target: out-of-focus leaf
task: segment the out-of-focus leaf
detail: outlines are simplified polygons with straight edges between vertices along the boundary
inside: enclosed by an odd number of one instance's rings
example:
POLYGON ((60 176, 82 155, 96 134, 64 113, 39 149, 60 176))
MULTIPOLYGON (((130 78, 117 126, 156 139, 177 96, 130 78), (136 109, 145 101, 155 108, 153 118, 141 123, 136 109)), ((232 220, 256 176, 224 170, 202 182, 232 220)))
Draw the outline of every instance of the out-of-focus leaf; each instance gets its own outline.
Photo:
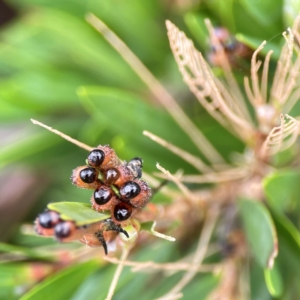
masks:
POLYGON ((216 287, 217 289, 218 282, 219 284, 220 277, 212 274, 208 274, 200 277, 197 277, 195 281, 188 285, 183 289, 183 295, 184 295, 183 299, 208 299, 206 298, 216 287))
POLYGON ((277 298, 281 296, 283 292, 283 284, 281 276, 278 269, 277 269, 276 265, 271 269, 265 269, 264 273, 265 277, 266 284, 269 291, 272 296, 277 298))
POLYGON ((285 171, 278 171, 266 177, 263 181, 264 191, 267 198, 269 204, 272 208, 278 212, 282 212, 291 209, 300 198, 300 184, 299 186, 300 178, 300 173, 296 171, 290 170, 285 171))
POLYGON ((258 263, 264 268, 272 268, 274 260, 277 255, 278 249, 277 233, 272 219, 269 212, 263 204, 255 200, 243 199, 239 201, 239 206, 243 223, 245 229, 248 242, 254 256, 258 263))
POLYGON ((233 12, 233 16, 235 20, 236 28, 240 32, 251 36, 260 38, 263 40, 267 40, 277 35, 281 31, 283 27, 281 15, 282 0, 264 1, 254 2, 250 0, 242 0, 240 1, 234 1, 233 12))
MULTIPOLYGON (((44 254, 41 252, 34 249, 18 246, 8 244, 4 243, 0 243, 0 252, 8 253, 17 255, 18 256, 24 257, 25 260, 27 258, 41 260, 51 261, 55 258, 53 258, 48 254, 44 254)), ((0 260, 1 262, 1 258, 0 256, 0 260)))
POLYGON ((207 49, 208 47, 208 38, 209 40, 208 32, 205 25, 204 21, 205 17, 204 15, 195 13, 194 12, 190 12, 185 15, 184 20, 187 26, 193 35, 194 39, 198 42, 202 49, 207 49))
POLYGON ((39 299, 48 300, 63 300, 70 299, 75 292, 88 275, 95 271, 99 266, 98 261, 90 261, 85 263, 77 264, 65 269, 57 274, 53 276, 49 277, 44 281, 37 285, 22 297, 20 300, 41 300, 39 299))
POLYGON ((143 159, 149 164, 155 165, 159 158, 164 161, 164 165, 173 167, 179 161, 182 168, 191 169, 186 162, 186 165, 181 159, 167 151, 164 151, 168 154, 163 155, 161 148, 147 138, 142 137, 143 130, 147 130, 164 138, 180 146, 184 145, 185 150, 192 146, 190 141, 184 134, 180 134, 182 131, 166 111, 147 104, 144 100, 131 93, 126 92, 122 90, 103 87, 82 87, 77 91, 83 106, 101 126, 108 125, 111 131, 113 128, 117 133, 119 137, 125 139, 121 142, 129 144, 131 149, 135 150, 135 156, 138 153, 143 153, 143 159))
POLYGON ((58 70, 48 70, 41 74, 36 72, 27 71, 14 76, 9 80, 2 81, 0 85, 0 97, 12 105, 20 109, 21 107, 26 112, 28 111, 34 113, 38 112, 41 113, 52 113, 56 111, 62 111, 68 109, 72 105, 76 105, 75 99, 77 86, 84 80, 84 77, 70 72, 58 70))
POLYGON ((275 36, 283 27, 281 16, 281 10, 282 0, 254 2, 250 0, 233 1, 233 0, 228 1, 218 0, 213 1, 206 1, 207 4, 217 21, 227 28, 233 33, 242 33, 247 35, 264 39, 269 39, 275 36), (271 6, 272 8, 271 13, 269 10, 271 6))
MULTIPOLYGON (((79 85, 78 79, 89 84, 103 83, 118 84, 123 87, 129 87, 137 89, 142 85, 136 83, 141 81, 123 60, 104 40, 85 20, 83 16, 79 18, 71 14, 54 9, 45 8, 40 9, 38 13, 33 13, 29 14, 22 19, 22 23, 17 23, 9 27, 6 31, 2 33, 2 39, 5 46, 0 51, 0 62, 2 59, 7 66, 17 71, 20 67, 16 62, 16 55, 11 55, 11 50, 19 56, 22 69, 20 70, 22 74, 26 66, 29 74, 33 72, 41 76, 42 81, 44 85, 48 86, 55 82, 55 78, 51 73, 62 72, 56 76, 63 78, 58 83, 59 91, 66 91, 74 85, 79 85), (48 82, 44 77, 48 73, 53 78, 48 82), (65 87, 62 85, 65 81, 65 87)), ((55 98, 56 89, 52 89, 52 93, 45 93, 44 97, 52 97, 55 102, 60 100, 55 98)), ((73 96, 64 94, 64 98, 72 101, 73 96)), ((24 83, 29 84, 23 77, 24 83)), ((34 85, 35 82, 30 83, 34 85)))
POLYGON ((15 300, 19 299, 22 292, 23 288, 27 288, 34 283, 34 278, 32 278, 34 265, 26 264, 8 263, 10 264, 2 264, 0 270, 0 299, 11 300, 15 300))
POLYGON ((253 261, 253 263, 251 263, 251 271, 249 272, 250 280, 251 300, 273 300, 272 296, 270 294, 266 285, 264 274, 264 269, 255 262, 257 261, 253 261))
POLYGON ((77 202, 55 202, 57 203, 52 203, 48 204, 48 209, 53 210, 59 213, 61 219, 75 221, 76 225, 81 226, 87 224, 95 223, 110 217, 110 215, 108 214, 100 213, 92 209, 90 204, 88 204, 77 202))
POLYGON ((155 62, 155 58, 160 57, 169 44, 165 38, 164 23, 164 16, 161 15, 159 8, 161 4, 157 1, 142 2, 137 0, 129 0, 125 2, 119 2, 117 6, 113 1, 100 0, 90 2, 90 10, 113 29, 138 56, 147 64, 155 62), (160 20, 160 22, 154 21, 155 20, 160 20), (119 18, 121 14, 123 18, 119 18), (162 24, 161 28, 158 24, 162 24))
POLYGON ((235 2, 234 0, 229 0, 227 1, 218 1, 219 7, 220 16, 222 20, 226 26, 228 28, 233 32, 237 31, 236 30, 235 18, 234 17, 233 10, 235 2))
POLYGON ((264 26, 265 27, 270 27, 275 28, 274 24, 274 20, 280 20, 281 16, 282 0, 264 1, 254 2, 250 0, 240 0, 239 2, 244 8, 246 12, 252 15, 256 22, 264 26))
MULTIPOLYGON (((34 133, 27 132, 26 136, 25 134, 20 138, 19 138, 13 143, 1 147, 0 152, 0 167, 3 167, 9 164, 14 163, 24 158, 43 150, 52 146, 59 142, 59 140, 54 134, 50 135, 45 135, 45 132, 42 131, 34 133)), ((28 123, 30 122, 28 119, 28 123)))
MULTIPOLYGON (((111 119, 110 125, 116 127, 120 132, 124 132, 130 135, 142 134, 142 130, 156 131, 159 129, 162 131, 166 131, 175 125, 165 111, 152 107, 143 100, 132 94, 121 90, 104 87, 82 87, 78 90, 78 94, 82 102, 83 106, 90 112, 94 113, 96 111, 98 115, 105 119, 111 119)), ((179 129, 174 128, 175 131, 179 129)))
POLYGON ((284 284, 284 291, 283 295, 281 299, 287 300, 289 299, 293 299, 294 295, 299 295, 300 289, 299 285, 300 271, 300 234, 298 230, 286 216, 272 211, 272 214, 278 235, 279 243, 279 254, 276 260, 276 266, 278 264, 279 269, 282 276, 282 280, 284 284))
POLYGON ((283 16, 284 22, 287 27, 292 27, 293 22, 299 13, 300 9, 300 2, 297 0, 283 0, 283 16))
MULTIPOLYGON (((239 33, 240 34, 236 34, 236 39, 240 42, 244 44, 250 48, 254 50, 255 50, 260 46, 263 41, 264 40, 262 40, 239 33)), ((280 55, 281 49, 278 45, 275 44, 268 41, 266 45, 264 47, 260 52, 260 54, 265 55, 271 50, 273 51, 273 53, 271 57, 274 60, 278 60, 280 55)))
POLYGON ((31 115, 30 112, 28 112, 26 113, 22 108, 15 105, 6 101, 6 99, 2 99, 4 98, 0 95, 0 108, 1 106, 0 115, 0 121, 2 124, 6 122, 10 122, 14 120, 22 119, 26 118, 29 119, 31 115))
MULTIPOLYGON (((102 268, 102 269, 89 275, 82 283, 76 291, 70 300, 83 300, 81 299, 96 300, 105 299, 107 292, 109 286, 112 279, 113 274, 108 274, 107 269, 102 268)), ((115 265, 111 265, 109 269, 113 272, 116 267, 115 265)))
POLYGON ((169 241, 175 241, 176 239, 170 236, 168 236, 164 234, 160 233, 156 231, 155 230, 156 223, 155 221, 153 222, 149 222, 141 223, 141 230, 142 230, 146 231, 155 236, 169 241))
POLYGON ((275 211, 272 211, 272 214, 273 218, 278 234, 280 233, 280 241, 279 247, 281 246, 280 245, 284 245, 288 246, 291 250, 299 259, 299 264, 300 262, 300 233, 298 229, 295 226, 285 215, 276 213, 275 211))
MULTIPOLYGON (((50 162, 52 158, 57 159, 59 154, 61 158, 63 158, 63 154, 67 152, 70 145, 74 150, 75 147, 58 136, 42 128, 39 128, 31 123, 29 118, 25 123, 18 123, 13 126, 15 127, 8 128, 8 134, 2 140, 3 144, 0 149, 0 168, 4 167, 10 164, 16 163, 26 158, 26 164, 41 162, 45 165, 49 162, 44 158, 50 155, 44 153, 47 151, 51 152, 50 162), (64 145, 63 150, 60 148, 60 144, 64 145), (7 137, 7 143, 5 140, 7 137)), ((71 124, 69 120, 63 120, 65 121, 46 124, 54 127, 54 126, 62 132, 67 133, 72 136, 77 130, 81 123, 80 120, 73 120, 71 124)))

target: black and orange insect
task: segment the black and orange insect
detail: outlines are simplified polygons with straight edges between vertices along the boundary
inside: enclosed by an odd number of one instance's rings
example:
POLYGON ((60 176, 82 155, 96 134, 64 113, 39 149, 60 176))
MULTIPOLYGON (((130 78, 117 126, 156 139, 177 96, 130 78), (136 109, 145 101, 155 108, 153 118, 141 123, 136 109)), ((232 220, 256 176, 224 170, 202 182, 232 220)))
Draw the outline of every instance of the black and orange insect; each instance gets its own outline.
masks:
MULTIPOLYGON (((220 44, 224 51, 224 53, 232 67, 240 67, 240 63, 241 58, 248 58, 252 56, 252 51, 245 45, 237 40, 226 28, 222 27, 214 27, 214 35, 220 44)), ((210 51, 208 55, 208 59, 213 66, 222 66, 224 58, 220 53, 217 44, 213 43, 211 46, 210 51)))

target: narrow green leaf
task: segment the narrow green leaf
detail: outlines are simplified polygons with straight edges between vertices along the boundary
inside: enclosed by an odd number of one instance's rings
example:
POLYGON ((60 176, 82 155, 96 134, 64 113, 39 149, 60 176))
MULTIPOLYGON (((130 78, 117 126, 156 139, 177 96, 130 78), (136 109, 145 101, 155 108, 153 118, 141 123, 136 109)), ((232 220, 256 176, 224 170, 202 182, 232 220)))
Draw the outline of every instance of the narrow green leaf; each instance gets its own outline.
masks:
POLYGON ((293 252, 298 259, 300 258, 300 233, 298 229, 296 227, 285 215, 276 213, 275 211, 272 211, 272 215, 278 234, 280 237, 281 244, 278 246, 282 245, 286 245, 285 246, 290 248, 291 252, 293 252))
POLYGON ((60 217, 64 220, 70 220, 75 221, 76 225, 81 226, 87 224, 95 223, 110 217, 110 214, 100 213, 96 211, 91 208, 91 205, 83 203, 75 202, 58 202, 56 203, 51 203, 47 205, 48 209, 53 210, 59 213, 60 213, 60 217))
POLYGON ((239 2, 244 8, 247 13, 252 15, 256 22, 263 26, 275 27, 274 24, 274 20, 276 20, 280 19, 281 8, 282 0, 264 1, 253 2, 252 0, 240 0, 239 2))
POLYGON ((258 263, 264 268, 272 268, 274 260, 277 255, 278 251, 278 246, 277 235, 275 227, 272 219, 269 212, 263 204, 255 200, 242 199, 239 203, 240 210, 242 219, 246 233, 247 239, 250 246, 253 254, 258 263))
POLYGON ((189 12, 184 16, 184 20, 187 26, 193 35, 194 38, 202 48, 203 49, 207 49, 209 45, 208 44, 208 38, 209 38, 207 29, 205 25, 204 20, 206 16, 201 14, 197 14, 193 12, 189 12))
MULTIPOLYGON (((235 36, 238 41, 244 44, 250 48, 254 50, 255 50, 260 46, 263 41, 264 40, 260 39, 243 34, 240 33, 235 36)), ((264 47, 260 52, 260 54, 265 55, 271 50, 273 51, 271 58, 271 59, 276 60, 278 60, 280 55, 281 49, 278 45, 275 44, 268 41, 266 45, 264 47)))
POLYGON ((128 135, 141 135, 143 130, 165 130, 171 126, 176 125, 172 119, 168 115, 165 111, 157 109, 148 104, 142 99, 133 94, 119 89, 103 87, 86 86, 78 88, 78 94, 84 107, 93 115, 97 111, 97 115, 105 120, 110 120, 109 125, 128 135))
POLYGON ((230 29, 231 32, 235 32, 236 31, 236 27, 234 13, 234 9, 235 1, 233 0, 230 0, 226 1, 218 1, 219 7, 219 12, 223 23, 227 25, 225 26, 230 29))
MULTIPOLYGON (((45 254, 34 249, 24 247, 12 245, 4 243, 0 243, 0 252, 8 253, 18 255, 25 258, 29 258, 38 260, 42 260, 51 261, 55 259, 49 255, 45 254)), ((0 261, 1 263, 1 258, 0 261)))
POLYGON ((275 265, 272 269, 265 269, 264 272, 266 284, 269 291, 272 296, 278 298, 276 297, 280 297, 283 292, 283 284, 281 275, 275 265))
POLYGON ((71 297, 76 291, 87 276, 99 268, 99 264, 95 261, 90 261, 88 262, 82 263, 65 269, 37 285, 22 297, 20 300, 38 300, 42 299, 45 300, 63 300, 70 299, 71 297))
MULTIPOLYGON (((18 162, 20 160, 24 158, 39 152, 46 149, 59 143, 60 141, 54 134, 50 135, 46 135, 45 131, 41 131, 33 133, 29 131, 24 131, 24 135, 16 140, 12 143, 3 146, 0 150, 0 169, 12 163, 18 162), (22 151, 19 150, 22 149, 22 151)), ((28 118, 28 124, 30 122, 28 118)))
POLYGON ((280 171, 276 172, 265 178, 264 177, 263 183, 264 191, 267 198, 269 204, 272 208, 278 212, 282 212, 287 210, 292 207, 296 204, 300 197, 300 184, 299 186, 300 179, 300 173, 292 170, 286 171, 280 171))
POLYGON ((183 169, 187 172, 194 171, 193 167, 174 154, 167 151, 161 151, 161 147, 142 135, 143 130, 147 130, 164 138, 176 145, 184 145, 184 149, 195 149, 189 138, 185 134, 181 134, 182 130, 165 110, 148 104, 145 100, 134 94, 119 89, 104 87, 86 86, 78 89, 78 95, 81 100, 83 106, 94 119, 98 123, 97 127, 107 127, 115 133, 121 142, 116 144, 130 145, 129 149, 115 147, 118 153, 120 149, 127 152, 132 151, 135 156, 138 152, 148 164, 154 167, 158 160, 163 161, 166 168, 172 171, 176 164, 180 164, 183 169))

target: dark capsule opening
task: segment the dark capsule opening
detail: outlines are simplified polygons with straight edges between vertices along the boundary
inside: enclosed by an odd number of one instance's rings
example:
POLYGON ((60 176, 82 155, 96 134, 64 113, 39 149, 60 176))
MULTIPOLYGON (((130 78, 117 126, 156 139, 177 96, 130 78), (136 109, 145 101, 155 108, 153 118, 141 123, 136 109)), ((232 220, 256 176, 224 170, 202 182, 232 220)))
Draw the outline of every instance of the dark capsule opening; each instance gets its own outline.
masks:
POLYGON ((114 183, 115 183, 115 181, 120 177, 120 173, 116 168, 112 168, 107 170, 106 170, 103 175, 103 182, 104 180, 105 184, 110 185, 114 183))
POLYGON ((123 200, 128 200, 132 199, 138 195, 141 191, 141 189, 139 185, 135 182, 131 181, 129 181, 123 185, 120 189, 120 195, 123 200))
POLYGON ((127 166, 131 171, 135 178, 140 178, 142 177, 142 173, 143 161, 141 158, 137 157, 136 157, 132 159, 127 163, 127 166))
POLYGON ((70 236, 72 231, 71 224, 70 222, 61 222, 55 226, 55 236, 60 239, 62 238, 66 238, 70 236))
POLYGON ((117 221, 123 221, 129 219, 132 213, 132 207, 125 203, 119 203, 119 204, 115 206, 114 211, 114 216, 117 221))
POLYGON ((39 217, 38 221, 41 227, 46 228, 53 228, 59 221, 59 216, 56 212, 52 211, 45 211, 39 215, 39 217))
POLYGON ((96 180, 97 176, 97 173, 95 169, 90 167, 89 167, 80 171, 80 178, 83 182, 88 183, 92 183, 96 180))
POLYGON ((99 149, 93 149, 88 156, 87 160, 88 160, 89 165, 93 166, 94 167, 98 167, 103 163, 105 156, 105 152, 99 149))
POLYGON ((141 158, 137 157, 136 157, 132 159, 128 162, 128 165, 133 165, 137 167, 142 168, 143 166, 143 160, 141 158))
POLYGON ((111 198, 112 196, 112 190, 109 188, 104 187, 100 187, 94 191, 94 199, 97 204, 100 205, 106 204, 111 198))

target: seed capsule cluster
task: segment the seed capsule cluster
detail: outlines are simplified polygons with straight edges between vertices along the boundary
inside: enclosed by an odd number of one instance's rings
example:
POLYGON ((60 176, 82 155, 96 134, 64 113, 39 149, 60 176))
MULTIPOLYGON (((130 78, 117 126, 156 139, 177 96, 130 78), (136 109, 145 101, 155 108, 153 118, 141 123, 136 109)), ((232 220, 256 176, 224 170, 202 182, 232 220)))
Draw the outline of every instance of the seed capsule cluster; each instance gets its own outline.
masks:
POLYGON ((89 189, 94 190, 91 199, 92 209, 99 211, 110 211, 111 217, 96 223, 80 226, 76 226, 75 222, 71 221, 62 220, 56 211, 47 210, 40 214, 35 222, 35 229, 38 234, 45 236, 53 236, 58 240, 62 242, 66 242, 74 240, 78 240, 90 246, 98 246, 102 245, 107 255, 107 246, 106 242, 114 239, 120 231, 128 237, 128 233, 122 228, 136 211, 144 207, 151 197, 151 190, 146 182, 141 180, 142 172, 142 160, 139 158, 134 158, 128 162, 121 163, 114 150, 107 145, 100 145, 89 153, 85 166, 80 166, 73 170, 71 178, 73 184, 80 188, 89 189))
POLYGON ((120 224, 130 218, 137 209, 144 207, 151 197, 151 190, 146 182, 141 180, 142 172, 142 160, 139 158, 134 158, 128 162, 121 163, 114 150, 107 145, 100 145, 89 153, 86 161, 87 165, 78 167, 73 170, 71 179, 73 184, 81 188, 94 190, 93 194, 91 198, 92 208, 98 211, 108 210, 111 214, 111 218, 116 224, 120 224))
POLYGON ((68 242, 78 240, 83 243, 91 247, 103 246, 105 252, 107 255, 107 242, 111 241, 116 237, 118 233, 122 233, 129 237, 127 232, 118 225, 113 222, 111 218, 108 218, 99 222, 86 225, 82 226, 76 226, 75 222, 71 221, 61 220, 59 213, 50 210, 46 210, 38 216, 35 222, 35 228, 36 232, 40 235, 47 236, 53 236, 61 242, 68 242))

